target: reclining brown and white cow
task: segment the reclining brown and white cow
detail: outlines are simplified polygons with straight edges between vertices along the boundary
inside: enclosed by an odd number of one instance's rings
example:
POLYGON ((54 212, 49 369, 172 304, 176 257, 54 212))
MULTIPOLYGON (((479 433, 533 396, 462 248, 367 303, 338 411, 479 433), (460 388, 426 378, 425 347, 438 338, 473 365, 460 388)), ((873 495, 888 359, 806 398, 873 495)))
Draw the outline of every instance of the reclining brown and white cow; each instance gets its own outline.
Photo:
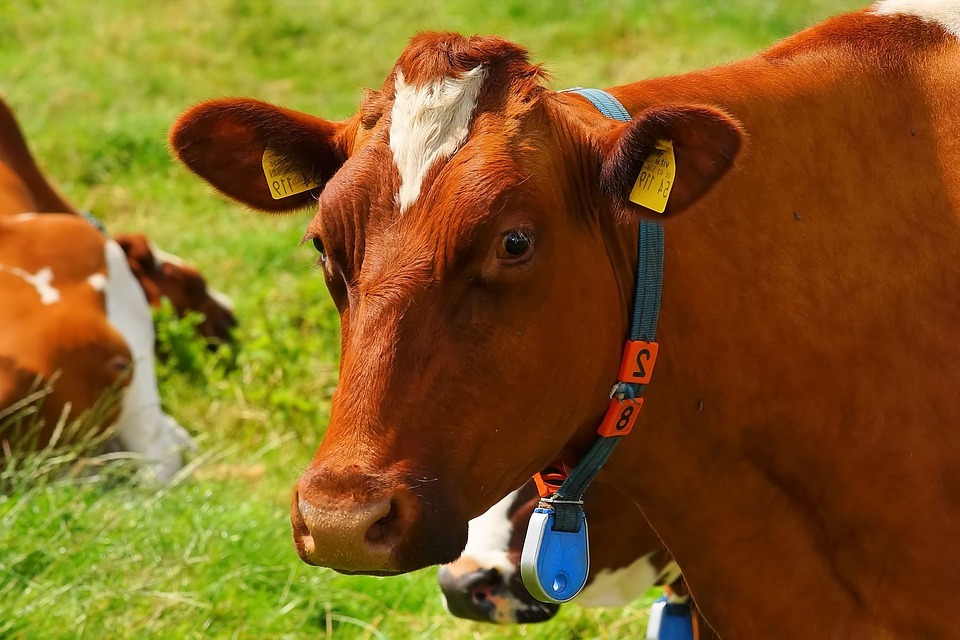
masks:
MULTIPOLYGON (((140 454, 149 473, 162 482, 169 479, 183 465, 182 451, 194 447, 190 435, 161 406, 154 369, 154 330, 149 303, 158 304, 162 295, 170 296, 178 313, 196 309, 206 315, 200 330, 211 339, 228 340, 234 321, 228 299, 208 290, 196 270, 168 254, 152 250, 142 236, 107 237, 85 219, 51 186, 34 161, 10 108, 0 99, 0 301, 0 419, 21 402, 40 381, 53 387, 41 405, 42 428, 31 436, 29 447, 46 446, 66 410, 73 419, 94 408, 106 391, 116 388, 123 393, 119 408, 93 426, 100 429, 115 421, 114 447, 140 454)), ((10 428, 0 434, 0 457, 25 445, 10 428)), ((90 437, 90 433, 76 433, 74 437, 90 437)))

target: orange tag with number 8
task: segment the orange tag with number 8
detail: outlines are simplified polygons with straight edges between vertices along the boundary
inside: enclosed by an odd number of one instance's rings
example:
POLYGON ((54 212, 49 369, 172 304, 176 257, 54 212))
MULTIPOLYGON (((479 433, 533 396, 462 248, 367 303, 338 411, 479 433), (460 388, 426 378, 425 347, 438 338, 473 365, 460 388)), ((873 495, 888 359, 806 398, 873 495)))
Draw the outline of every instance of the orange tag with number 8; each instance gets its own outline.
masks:
POLYGON ((643 397, 621 400, 615 398, 611 400, 604 418, 598 430, 599 435, 606 437, 627 435, 632 429, 639 415, 643 402, 643 397))
POLYGON ((622 362, 618 374, 618 380, 621 382, 637 384, 649 384, 657 357, 659 346, 657 342, 635 341, 628 341, 624 349, 622 362))

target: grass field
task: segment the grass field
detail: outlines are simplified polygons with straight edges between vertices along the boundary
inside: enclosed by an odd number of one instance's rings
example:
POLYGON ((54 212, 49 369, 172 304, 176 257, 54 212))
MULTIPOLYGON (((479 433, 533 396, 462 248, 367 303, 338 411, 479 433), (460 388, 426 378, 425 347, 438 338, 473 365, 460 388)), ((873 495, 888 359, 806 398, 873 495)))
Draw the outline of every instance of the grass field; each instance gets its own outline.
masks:
POLYGON ((455 620, 442 612, 433 569, 391 579, 347 577, 305 566, 296 557, 289 535, 288 508, 292 485, 321 438, 337 373, 337 316, 319 275, 312 270, 312 248, 296 246, 310 212, 283 218, 254 215, 217 197, 169 158, 165 132, 178 113, 195 101, 215 96, 248 95, 332 118, 348 117, 356 107, 362 86, 379 87, 410 34, 436 28, 503 35, 526 45, 554 74, 553 86, 605 86, 736 59, 831 14, 857 6, 849 2, 620 1, 616 2, 517 0, 435 2, 431 0, 326 2, 207 0, 161 2, 110 0, 0 0, 0 90, 16 111, 41 163, 75 203, 98 214, 112 231, 144 231, 164 248, 189 258, 236 301, 241 322, 237 360, 205 355, 182 322, 163 329, 173 357, 161 372, 165 406, 200 439, 201 449, 188 474, 161 491, 113 479, 90 480, 51 479, 29 465, 6 479, 7 492, 0 496, 0 638, 479 638, 639 638, 645 617, 643 601, 621 610, 589 610, 567 605, 552 623, 502 629, 455 620))

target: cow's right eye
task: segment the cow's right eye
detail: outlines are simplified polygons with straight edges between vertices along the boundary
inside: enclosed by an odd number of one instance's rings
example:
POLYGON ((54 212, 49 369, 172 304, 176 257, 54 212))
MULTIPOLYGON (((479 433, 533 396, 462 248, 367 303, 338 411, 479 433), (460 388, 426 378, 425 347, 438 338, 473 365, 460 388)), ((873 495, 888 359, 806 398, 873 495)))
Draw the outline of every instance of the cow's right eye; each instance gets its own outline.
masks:
POLYGON ((325 261, 327 256, 326 251, 321 239, 315 236, 312 240, 313 245, 318 253, 320 254, 321 260, 325 261))
POLYGON ((514 263, 524 261, 529 258, 533 248, 534 241, 532 233, 527 229, 518 228, 510 230, 502 237, 498 251, 498 257, 505 261, 514 263))

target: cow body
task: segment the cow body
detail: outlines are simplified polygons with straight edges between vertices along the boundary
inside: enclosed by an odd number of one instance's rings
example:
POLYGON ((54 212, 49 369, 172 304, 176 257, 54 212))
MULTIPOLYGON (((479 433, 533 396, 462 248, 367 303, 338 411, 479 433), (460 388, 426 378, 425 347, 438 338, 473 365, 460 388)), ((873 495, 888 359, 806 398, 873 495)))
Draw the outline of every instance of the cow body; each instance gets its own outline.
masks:
POLYGON ((71 423, 90 411, 95 413, 80 429, 65 429, 56 442, 61 445, 93 437, 90 429, 101 430, 114 423, 117 447, 140 455, 147 475, 167 482, 183 465, 182 451, 194 447, 191 436, 161 408, 155 370, 153 321, 143 287, 131 270, 123 248, 91 225, 52 187, 36 165, 10 109, 0 99, 0 302, 0 416, 4 416, 40 386, 51 387, 40 405, 40 429, 20 424, 0 434, 5 446, 0 451, 47 446, 59 423, 71 423))
MULTIPOLYGON (((198 332, 210 341, 212 347, 232 341, 232 330, 237 326, 233 302, 226 294, 209 287, 197 269, 177 256, 161 250, 141 234, 117 234, 113 238, 123 250, 129 266, 144 292, 151 307, 158 308, 164 296, 169 299, 178 315, 182 317, 193 311, 204 316, 198 327, 198 332)), ((51 184, 34 159, 12 110, 0 98, 0 216, 34 213, 67 213, 80 216, 80 211, 51 184)))
POLYGON ((658 364, 636 427, 609 462, 603 479, 639 506, 677 561, 705 618, 723 637, 948 637, 960 624, 952 598, 959 587, 960 563, 950 551, 960 535, 957 514, 960 406, 954 387, 960 376, 960 144, 960 6, 894 0, 820 24, 744 61, 710 70, 609 89, 634 117, 624 125, 603 118, 585 98, 544 90, 523 49, 501 40, 429 33, 414 38, 380 91, 369 94, 356 117, 336 123, 250 101, 216 101, 195 107, 174 127, 171 144, 185 162, 222 191, 255 207, 277 210, 321 200, 307 237, 313 239, 344 326, 341 376, 326 436, 294 495, 291 519, 302 559, 346 572, 393 573, 453 560, 466 543, 466 523, 555 459, 575 465, 593 440, 616 373, 632 307, 637 218, 663 220, 666 242, 658 364), (674 143, 677 171, 663 216, 632 203, 627 196, 660 139, 674 143), (259 164, 267 148, 319 187, 275 202, 259 164))
MULTIPOLYGON (((144 294, 128 269, 122 249, 79 216, 67 214, 0 216, 0 298, 5 302, 0 327, 0 410, 14 406, 39 385, 50 384, 51 392, 41 403, 42 427, 29 442, 17 442, 15 433, 2 434, 12 450, 46 446, 61 418, 71 421, 97 406, 105 394, 121 394, 120 403, 105 413, 98 414, 89 428, 103 429, 116 421, 115 437, 121 449, 142 455, 145 468, 160 481, 169 480, 182 465, 182 451, 193 446, 189 434, 161 409, 154 370, 152 318, 144 294)), ((67 432, 82 441, 93 435, 88 430, 67 432)), ((57 444, 71 444, 70 439, 60 439, 57 444)))
POLYGON ((667 223, 660 343, 664 357, 649 388, 639 436, 627 440, 609 465, 618 487, 633 496, 679 562, 705 616, 721 634, 736 637, 937 637, 959 624, 948 611, 959 564, 947 553, 960 533, 960 519, 950 516, 960 483, 953 470, 960 459, 960 405, 953 387, 960 376, 960 309, 955 296, 960 279, 960 51, 955 35, 917 17, 858 15, 830 21, 745 62, 707 72, 647 82, 610 91, 634 113, 654 103, 703 102, 720 105, 743 124, 751 143, 735 170, 691 211, 667 223), (657 491, 663 478, 669 478, 670 492, 657 491), (743 615, 759 608, 770 616, 743 615))

